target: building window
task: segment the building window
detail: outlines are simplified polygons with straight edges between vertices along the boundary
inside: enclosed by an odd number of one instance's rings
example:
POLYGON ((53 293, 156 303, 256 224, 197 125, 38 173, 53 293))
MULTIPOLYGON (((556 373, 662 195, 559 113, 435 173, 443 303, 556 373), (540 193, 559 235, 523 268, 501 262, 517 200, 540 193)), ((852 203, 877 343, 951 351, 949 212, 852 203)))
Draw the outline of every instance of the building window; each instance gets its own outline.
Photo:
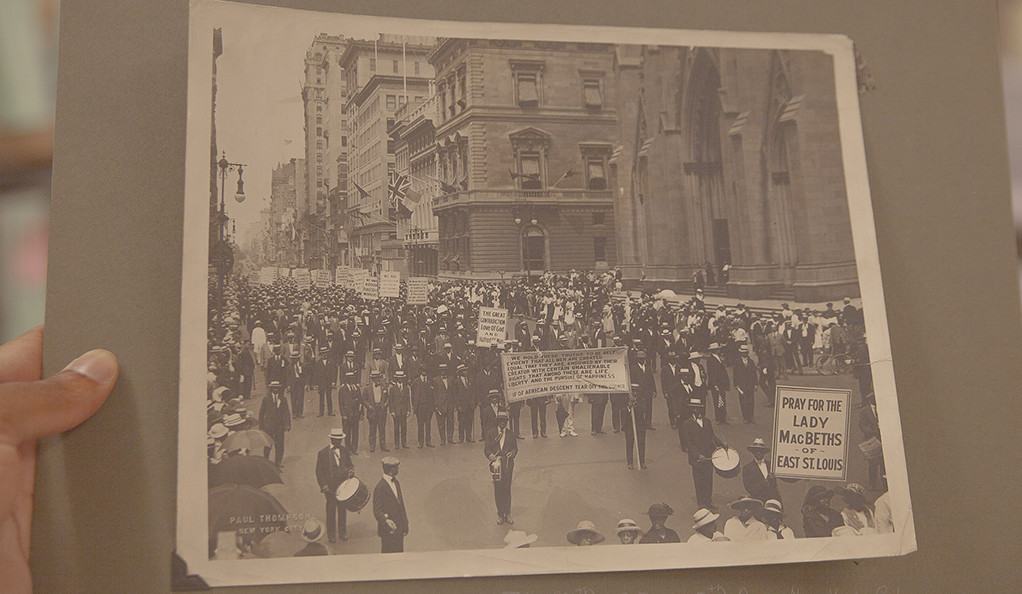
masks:
POLYGON ((583 106, 587 108, 601 108, 603 104, 603 99, 602 95, 601 82, 599 79, 583 79, 583 106))
POLYGON ((516 103, 521 107, 538 107, 539 103, 538 74, 534 72, 527 73, 518 73, 515 80, 516 96, 516 103))
POLYGON ((317 125, 321 125, 322 123, 322 116, 318 116, 317 114, 316 119, 316 123, 317 125))
POLYGON ((606 237, 594 237, 594 258, 596 262, 606 262, 606 237))
POLYGON ((375 72, 376 70, 376 59, 374 58, 370 58, 369 61, 369 67, 371 72, 375 72))
POLYGON ((322 176, 323 174, 323 170, 322 166, 317 166, 316 173, 317 171, 317 176, 322 176))
POLYGON ((593 226, 600 226, 605 225, 605 218, 606 213, 602 212, 593 212, 593 226))
POLYGON ((392 63, 392 70, 394 74, 400 73, 399 72, 399 61, 397 60, 393 60, 392 63))
POLYGON ((414 65, 414 74, 416 75, 420 75, 420 62, 415 60, 414 65))
POLYGON ((322 112, 322 105, 318 103, 316 105, 316 112, 318 113, 322 112))
POLYGON ((606 168, 602 158, 592 157, 586 159, 586 187, 590 190, 607 190, 606 168))
POLYGON ((519 180, 521 189, 543 189, 543 184, 541 170, 541 161, 539 153, 529 152, 519 154, 519 171, 520 175, 519 180))
POLYGON ((386 95, 386 108, 392 111, 396 109, 396 99, 395 95, 386 95))
POLYGON ((341 139, 341 145, 342 147, 346 147, 347 145, 347 136, 342 136, 341 139))
POLYGON ((316 159, 317 163, 322 163, 323 158, 322 153, 317 153, 316 155, 316 159))
POLYGON ((317 139, 316 144, 316 148, 318 149, 322 149, 323 147, 323 140, 321 139, 317 139))
POLYGON ((318 137, 322 137, 323 136, 321 127, 317 127, 316 130, 316 134, 318 137))

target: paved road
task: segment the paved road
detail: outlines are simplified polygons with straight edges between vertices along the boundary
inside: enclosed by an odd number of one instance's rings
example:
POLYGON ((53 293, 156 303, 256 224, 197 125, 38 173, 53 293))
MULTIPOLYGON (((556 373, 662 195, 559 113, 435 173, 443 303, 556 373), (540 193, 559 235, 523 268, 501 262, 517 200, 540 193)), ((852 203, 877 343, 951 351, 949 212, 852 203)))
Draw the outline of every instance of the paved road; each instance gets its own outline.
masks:
MULTIPOLYGON (((644 514, 650 504, 662 501, 672 506, 677 514, 667 522, 685 541, 692 532, 690 518, 696 507, 688 456, 681 451, 677 432, 669 426, 664 398, 654 399, 653 421, 657 430, 647 432, 647 470, 626 469, 624 435, 611 432, 609 405, 603 435, 590 436, 590 407, 587 402, 577 407, 575 425, 580 437, 558 437, 553 406, 548 406, 549 438, 532 439, 527 406, 522 411, 522 439, 514 476, 512 514, 515 528, 539 535, 534 546, 567 546, 566 535, 580 520, 589 519, 613 542, 617 521, 628 516, 646 528, 649 522, 644 514)), ((491 479, 481 443, 440 446, 434 432, 435 449, 417 449, 413 416, 409 424, 409 450, 390 450, 401 460, 400 477, 410 521, 410 532, 405 542, 405 551, 436 551, 502 547, 508 526, 497 526, 491 479)), ((292 514, 304 513, 325 520, 324 501, 315 478, 316 451, 328 444, 329 429, 339 425, 340 417, 318 417, 318 393, 307 390, 305 418, 295 420, 286 440, 283 477, 286 484, 266 486, 292 514)), ((772 410, 761 405, 765 397, 757 391, 756 424, 742 424, 735 391, 729 392, 728 417, 740 422, 714 427, 720 437, 740 451, 743 465, 752 459, 745 446, 758 436, 770 442, 773 422, 772 410)), ((327 545, 333 554, 380 552, 371 502, 360 513, 348 513, 348 541, 327 545)), ((802 537, 800 505, 808 488, 814 484, 836 487, 834 482, 779 482, 787 523, 802 537)), ((724 519, 731 515, 727 504, 745 494, 741 477, 726 479, 714 476, 714 500, 724 519)), ((853 389, 852 403, 860 399, 851 376, 793 376, 781 384, 853 389)), ((357 475, 371 490, 381 475, 381 459, 388 454, 379 450, 354 457, 357 475)), ((848 481, 868 485, 866 462, 853 444, 849 449, 848 481)), ((304 544, 296 535, 280 535, 267 541, 276 555, 290 555, 304 544)), ((247 405, 255 413, 264 394, 262 378, 257 376, 257 388, 247 405)), ((852 444, 860 442, 857 408, 853 408, 850 426, 852 444)), ((360 450, 366 450, 367 423, 362 421, 360 450)), ((388 446, 392 446, 392 428, 388 422, 388 446)))

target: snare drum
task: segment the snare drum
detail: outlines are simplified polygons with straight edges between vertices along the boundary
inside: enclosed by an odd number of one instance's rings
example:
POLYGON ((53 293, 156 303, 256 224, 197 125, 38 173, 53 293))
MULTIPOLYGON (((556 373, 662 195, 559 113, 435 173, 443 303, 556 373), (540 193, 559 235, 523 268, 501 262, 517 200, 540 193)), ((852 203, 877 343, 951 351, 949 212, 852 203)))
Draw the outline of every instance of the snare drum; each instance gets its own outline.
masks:
POLYGON ((723 478, 735 478, 740 472, 740 459, 738 451, 730 447, 728 448, 717 448, 713 453, 711 458, 712 464, 716 473, 723 478))
POLYGON ((335 495, 337 500, 343 503, 347 510, 354 512, 360 511, 368 502, 370 498, 368 487, 357 478, 353 477, 342 482, 339 486, 335 495))

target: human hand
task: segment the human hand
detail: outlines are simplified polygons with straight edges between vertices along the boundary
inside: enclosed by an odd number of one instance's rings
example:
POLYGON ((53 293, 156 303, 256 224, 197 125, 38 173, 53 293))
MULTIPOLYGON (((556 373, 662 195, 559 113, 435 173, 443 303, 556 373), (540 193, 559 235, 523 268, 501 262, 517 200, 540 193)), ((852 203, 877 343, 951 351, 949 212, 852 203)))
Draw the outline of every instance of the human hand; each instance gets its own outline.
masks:
POLYGON ((36 439, 68 430, 86 420, 102 405, 116 381, 118 369, 115 357, 107 351, 93 350, 76 359, 58 374, 41 381, 43 327, 39 326, 0 347, 0 576, 4 576, 3 590, 13 592, 31 592, 32 583, 28 560, 35 475, 36 439))

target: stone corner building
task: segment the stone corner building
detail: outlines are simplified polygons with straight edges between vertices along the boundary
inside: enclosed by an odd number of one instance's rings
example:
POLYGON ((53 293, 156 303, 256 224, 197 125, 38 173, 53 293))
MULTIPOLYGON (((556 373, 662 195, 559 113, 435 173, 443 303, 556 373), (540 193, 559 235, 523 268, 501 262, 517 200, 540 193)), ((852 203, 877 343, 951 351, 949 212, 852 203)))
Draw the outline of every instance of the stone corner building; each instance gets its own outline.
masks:
POLYGON ((436 130, 438 172, 443 191, 432 203, 439 227, 439 277, 448 278, 499 279, 505 274, 542 274, 544 270, 603 269, 615 266, 617 249, 614 243, 614 199, 606 178, 618 126, 613 80, 614 46, 606 44, 470 39, 443 39, 430 52, 429 59, 436 71, 436 92, 439 100, 436 130))

